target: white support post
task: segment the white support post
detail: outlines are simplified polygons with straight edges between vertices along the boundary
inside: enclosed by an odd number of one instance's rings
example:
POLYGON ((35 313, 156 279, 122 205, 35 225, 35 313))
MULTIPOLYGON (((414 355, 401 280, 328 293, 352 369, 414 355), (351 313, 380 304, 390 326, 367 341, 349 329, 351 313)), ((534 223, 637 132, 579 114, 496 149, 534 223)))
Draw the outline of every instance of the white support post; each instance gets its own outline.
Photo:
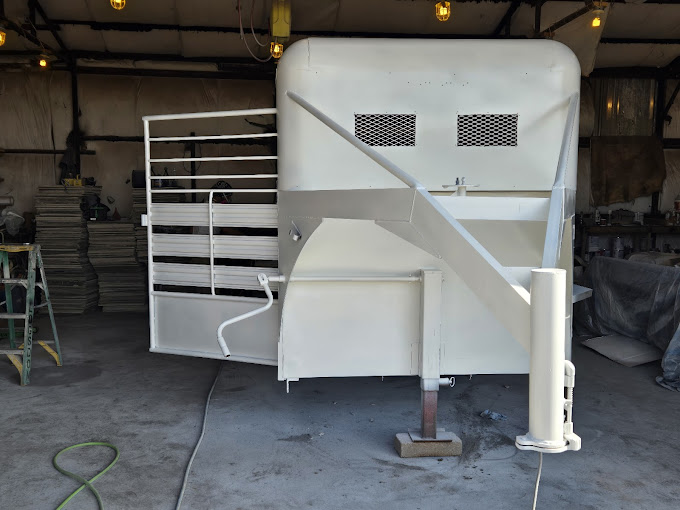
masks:
POLYGON ((401 458, 416 457, 458 456, 462 454, 462 441, 453 433, 437 427, 438 394, 440 385, 447 385, 452 387, 455 383, 454 378, 440 378, 442 291, 442 272, 438 270, 421 270, 421 316, 420 331, 421 335, 419 373, 421 380, 421 429, 409 429, 408 433, 397 434, 395 438, 395 447, 401 458))
POLYGON ((437 403, 440 380, 441 321, 441 307, 442 273, 437 270, 422 270, 421 310, 421 345, 420 354, 421 402, 422 411, 421 436, 426 439, 435 439, 437 435, 437 403))
POLYGON ((438 388, 440 375, 441 322, 441 308, 442 274, 440 270, 423 270, 421 278, 422 282, 421 303, 421 338, 420 361, 420 378, 430 380, 437 380, 436 388, 438 388))
POLYGON ((570 449, 578 449, 572 437, 569 442, 565 437, 565 408, 567 403, 565 397, 565 315, 566 271, 561 268, 532 269, 531 288, 530 329, 529 430, 528 434, 516 437, 516 446, 523 450, 533 450, 548 453, 558 453, 570 449))
POLYGON ((152 249, 153 248, 152 239, 153 228, 152 205, 151 182, 151 165, 150 161, 151 157, 150 150, 150 128, 148 119, 143 120, 144 137, 145 159, 145 175, 146 203, 147 251, 148 249, 147 260, 149 299, 149 309, 150 319, 149 323, 150 333, 150 348, 153 349, 157 347, 155 315, 155 298, 153 294, 154 288, 154 265, 152 249))

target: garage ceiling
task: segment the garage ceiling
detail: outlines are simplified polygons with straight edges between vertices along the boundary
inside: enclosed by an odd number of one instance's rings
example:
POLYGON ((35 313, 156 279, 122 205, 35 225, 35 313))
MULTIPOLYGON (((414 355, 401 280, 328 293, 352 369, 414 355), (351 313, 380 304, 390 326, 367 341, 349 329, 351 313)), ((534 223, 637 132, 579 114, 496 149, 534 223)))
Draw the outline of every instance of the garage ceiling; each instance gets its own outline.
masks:
MULTIPOLYGON (((250 65, 272 72, 272 62, 261 66, 252 58, 239 34, 238 0, 127 0, 127 6, 121 11, 113 10, 108 0, 0 0, 8 26, 23 32, 24 37, 7 28, 7 42, 0 50, 2 63, 27 62, 34 52, 44 51, 36 40, 60 55, 68 54, 77 59, 78 66, 141 69, 176 69, 199 71, 215 71, 227 65, 250 65), (39 14, 44 12, 48 20, 39 14)), ((509 37, 534 37, 535 1, 454 1, 452 18, 446 22, 436 21, 433 0, 291 0, 293 40, 310 36, 491 37, 496 33, 506 36, 500 25, 504 18, 511 18, 509 37)), ((591 28, 592 13, 586 13, 548 35, 570 46, 579 57, 584 75, 596 68, 625 67, 664 67, 680 56, 680 3, 676 0, 618 0, 609 4, 600 28, 591 28)), ((253 25, 262 42, 268 42, 268 20, 272 0, 241 0, 245 39, 258 57, 268 57, 268 47, 259 47, 250 33, 251 13, 253 25)), ((541 4, 541 31, 549 29, 553 24, 584 7, 588 2, 547 0, 541 4)))

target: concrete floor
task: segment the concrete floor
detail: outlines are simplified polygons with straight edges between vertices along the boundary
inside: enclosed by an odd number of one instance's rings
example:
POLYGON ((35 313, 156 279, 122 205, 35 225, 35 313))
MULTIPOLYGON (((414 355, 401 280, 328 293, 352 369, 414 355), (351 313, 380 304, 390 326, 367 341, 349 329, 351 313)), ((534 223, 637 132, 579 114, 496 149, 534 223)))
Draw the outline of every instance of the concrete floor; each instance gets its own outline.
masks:
MULTIPOLYGON (((393 450, 393 435, 419 424, 419 391, 417 378, 375 378, 307 380, 291 384, 291 395, 276 378, 276 368, 225 362, 212 402, 205 439, 194 465, 183 509, 409 509, 530 509, 538 454, 516 451, 513 438, 527 429, 527 376, 492 376, 458 377, 456 388, 440 391, 440 424, 460 435, 465 446, 462 458, 400 460, 393 450), (509 416, 506 422, 495 422, 478 415, 487 408, 509 416)), ((76 318, 58 317, 66 366, 55 368, 45 353, 35 354, 31 386, 20 388, 16 370, 4 361, 0 363, 0 418, 4 435, 0 444, 0 509, 53 509, 79 484, 55 471, 50 460, 63 447, 83 441, 109 441, 121 448, 119 463, 96 484, 108 509, 173 509, 186 464, 200 430, 204 400, 219 365, 217 361, 147 353, 147 317, 97 314, 76 318)), ((658 364, 626 369, 580 346, 575 348, 577 375, 575 426, 583 441, 583 451, 545 456, 538 507, 545 509, 678 509, 680 497, 677 475, 680 464, 680 407, 677 394, 657 386, 652 379, 659 372, 658 364)), ((61 465, 89 478, 111 458, 108 450, 67 453, 61 465)), ((85 490, 67 507, 72 510, 97 508, 93 497, 85 490)))

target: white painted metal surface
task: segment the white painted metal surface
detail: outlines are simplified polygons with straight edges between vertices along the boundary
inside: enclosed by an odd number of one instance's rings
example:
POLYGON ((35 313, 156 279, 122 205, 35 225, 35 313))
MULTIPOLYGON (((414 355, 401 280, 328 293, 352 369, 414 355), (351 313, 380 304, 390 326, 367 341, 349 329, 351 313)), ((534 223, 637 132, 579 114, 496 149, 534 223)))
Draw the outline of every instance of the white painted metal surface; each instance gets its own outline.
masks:
MULTIPOLYGON (((231 351, 230 359, 278 365, 278 379, 386 375, 421 375, 428 388, 440 385, 443 374, 528 373, 536 384, 549 366, 552 379, 532 407, 531 441, 558 449, 578 442, 565 418, 564 373, 570 370, 571 308, 572 228, 578 139, 579 65, 570 50, 552 41, 454 41, 306 39, 288 47, 277 70, 277 109, 146 117, 150 284, 163 287, 152 291, 152 348, 160 351, 212 357, 231 351), (208 158, 152 158, 148 149, 153 141, 189 139, 188 135, 149 138, 149 121, 229 116, 271 115, 277 113, 278 154, 212 156, 208 158), (193 159, 240 166, 232 181, 234 197, 272 196, 272 203, 192 204, 151 203, 150 199, 188 191, 151 187, 150 164, 169 160, 185 162, 193 159), (532 270, 543 267, 564 276, 543 299, 531 281, 532 270), (203 319, 192 341, 175 331, 180 305, 203 319), (277 294, 266 299, 231 294, 261 290, 258 274, 264 273, 277 294), (166 233, 153 228, 208 226, 208 234, 166 233), (246 235, 238 229, 278 228, 277 242, 264 234, 246 235), (549 327, 535 317, 536 299, 547 300, 537 308, 549 310, 549 327), (250 177, 264 180, 266 188, 238 187, 250 177), (256 166, 276 162, 276 176, 256 166), (220 351, 215 337, 218 326, 225 332, 220 351), (189 294, 167 286, 198 288, 189 294), (538 335, 549 347, 534 348, 538 335), (278 176, 276 189, 265 183, 278 176), (210 320, 202 306, 209 302, 210 320)), ((214 194, 209 181, 229 177, 213 171, 180 180, 201 183, 195 193, 214 194)), ((199 134, 194 140, 231 140, 256 134, 199 134)))
POLYGON ((267 302, 261 307, 223 321, 217 328, 217 341, 224 356, 228 358, 231 354, 226 341, 223 335, 223 332, 226 327, 241 321, 243 321, 266 312, 272 307, 274 300, 272 292, 269 285, 269 281, 267 277, 264 273, 260 273, 257 277, 260 285, 266 293, 267 298, 267 302))
MULTIPOLYGON (((580 449, 580 439, 572 437, 565 437, 565 419, 564 414, 567 402, 565 398, 565 378, 567 374, 565 363, 572 364, 565 359, 565 342, 564 317, 566 282, 566 271, 559 269, 534 269, 531 275, 531 332, 529 398, 529 431, 527 435, 517 437, 517 448, 534 450, 549 453, 557 453, 570 449, 580 449)), ((567 421, 571 422, 570 415, 567 421)))
MULTIPOLYGON (((218 227, 276 228, 278 224, 278 207, 273 204, 213 204, 213 226, 218 227)), ((150 206, 150 214, 154 219, 153 224, 157 226, 209 226, 210 216, 207 204, 184 203, 180 208, 175 204, 155 203, 150 206)))
POLYGON ((172 141, 223 141, 273 138, 277 133, 247 133, 188 136, 151 137, 150 122, 229 117, 274 116, 276 109, 230 111, 144 117, 146 159, 148 254, 149 272, 151 351, 203 357, 222 357, 231 353, 232 360, 268 364, 277 364, 278 304, 267 285, 264 299, 252 293, 263 290, 258 282, 258 274, 273 277, 272 289, 276 291, 278 248, 277 237, 270 232, 277 227, 276 188, 270 187, 278 175, 256 166, 277 160, 277 155, 253 155, 203 156, 187 158, 154 158, 151 154, 152 143, 172 141), (175 179, 186 187, 163 187, 164 177, 152 175, 151 164, 193 162, 213 164, 243 164, 240 172, 211 171, 194 175, 180 175, 175 179), (230 349, 216 332, 236 316, 254 316, 254 309, 260 316, 257 322, 246 322, 232 325, 228 334, 230 349), (244 197, 235 199, 238 203, 213 203, 214 195, 244 197), (238 185, 252 180, 268 181, 266 189, 238 185), (171 195, 179 195, 188 201, 165 203, 158 200, 171 195), (270 203, 248 203, 250 197, 268 196, 270 203), (227 189, 215 185, 225 181, 233 186, 227 189), (262 229, 270 229, 268 235, 262 235, 262 229), (192 182, 201 186, 190 187, 192 182))
MULTIPOLYGON (((230 236, 226 238, 217 236, 214 240, 214 258, 278 260, 278 242, 275 237, 259 236, 230 236)), ((170 234, 154 234, 152 248, 153 256, 163 256, 194 257, 205 258, 209 257, 209 236, 205 235, 170 234)))
MULTIPOLYGON (((424 40, 356 39, 344 40, 311 38, 289 46, 279 64, 277 77, 280 189, 355 189, 400 187, 401 183, 348 144, 343 144, 336 134, 311 120, 308 113, 285 94, 294 92, 350 132, 354 132, 355 114, 415 114, 415 145, 382 147, 379 152, 432 191, 445 191, 444 185, 455 184, 455 177, 466 177, 468 183, 479 185, 478 191, 550 191, 554 181, 570 96, 580 90, 580 71, 577 59, 567 47, 549 40, 509 41, 473 40, 428 41, 424 40), (458 146, 457 116, 476 114, 518 114, 517 146, 474 147, 458 146), (333 148, 333 157, 328 157, 329 146, 333 148)), ((576 175, 568 172, 568 187, 576 189, 576 175)), ((572 140, 572 159, 576 157, 576 140, 572 140)))
MULTIPOLYGON (((211 275, 210 266, 203 264, 158 263, 154 263, 153 272, 154 284, 165 285, 195 287, 211 287, 211 275)), ((256 290, 260 289, 257 279, 257 274, 264 273, 270 276, 278 276, 278 270, 274 268, 230 266, 216 266, 213 270, 215 287, 220 288, 225 288, 256 290)))
POLYGON ((421 306, 420 335, 421 339, 420 352, 419 375, 425 385, 431 382, 431 386, 423 389, 438 391, 441 377, 440 367, 441 335, 441 321, 442 275, 441 271, 425 270, 422 275, 423 284, 421 290, 421 306))
MULTIPOLYGON (((224 359, 216 338, 216 330, 224 319, 247 312, 262 306, 265 300, 258 298, 253 298, 230 296, 212 296, 208 294, 193 294, 177 292, 157 292, 151 295, 155 303, 154 318, 156 341, 151 347, 151 352, 224 359)), ((278 358, 276 341, 279 329, 279 317, 278 300, 275 300, 271 309, 258 316, 256 320, 242 321, 230 327, 226 334, 229 340, 230 360, 277 366, 278 358)))

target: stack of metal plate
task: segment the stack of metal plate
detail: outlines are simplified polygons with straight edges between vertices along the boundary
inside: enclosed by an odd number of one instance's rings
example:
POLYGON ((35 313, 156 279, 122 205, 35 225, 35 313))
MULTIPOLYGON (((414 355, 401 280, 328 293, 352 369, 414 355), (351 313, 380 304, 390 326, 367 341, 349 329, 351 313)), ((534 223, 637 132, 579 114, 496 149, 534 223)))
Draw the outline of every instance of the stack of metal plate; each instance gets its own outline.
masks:
POLYGON ((148 255, 147 229, 141 225, 141 215, 147 213, 146 200, 146 190, 143 188, 133 188, 132 193, 133 201, 131 218, 134 224, 134 228, 136 243, 136 255, 138 261, 146 264, 148 255))
POLYGON ((51 301, 56 313, 78 314, 90 309, 96 308, 98 300, 97 276, 87 256, 88 236, 85 217, 83 212, 88 207, 83 205, 88 196, 99 195, 102 187, 90 186, 40 186, 35 198, 36 212, 36 244, 40 245, 49 286, 51 301))
POLYGON ((116 312, 139 311, 147 307, 147 293, 146 270, 137 262, 136 253, 135 224, 131 221, 108 221, 94 222, 90 221, 87 225, 89 233, 89 247, 88 254, 98 276, 99 288, 99 305, 103 307, 103 312, 116 312))

